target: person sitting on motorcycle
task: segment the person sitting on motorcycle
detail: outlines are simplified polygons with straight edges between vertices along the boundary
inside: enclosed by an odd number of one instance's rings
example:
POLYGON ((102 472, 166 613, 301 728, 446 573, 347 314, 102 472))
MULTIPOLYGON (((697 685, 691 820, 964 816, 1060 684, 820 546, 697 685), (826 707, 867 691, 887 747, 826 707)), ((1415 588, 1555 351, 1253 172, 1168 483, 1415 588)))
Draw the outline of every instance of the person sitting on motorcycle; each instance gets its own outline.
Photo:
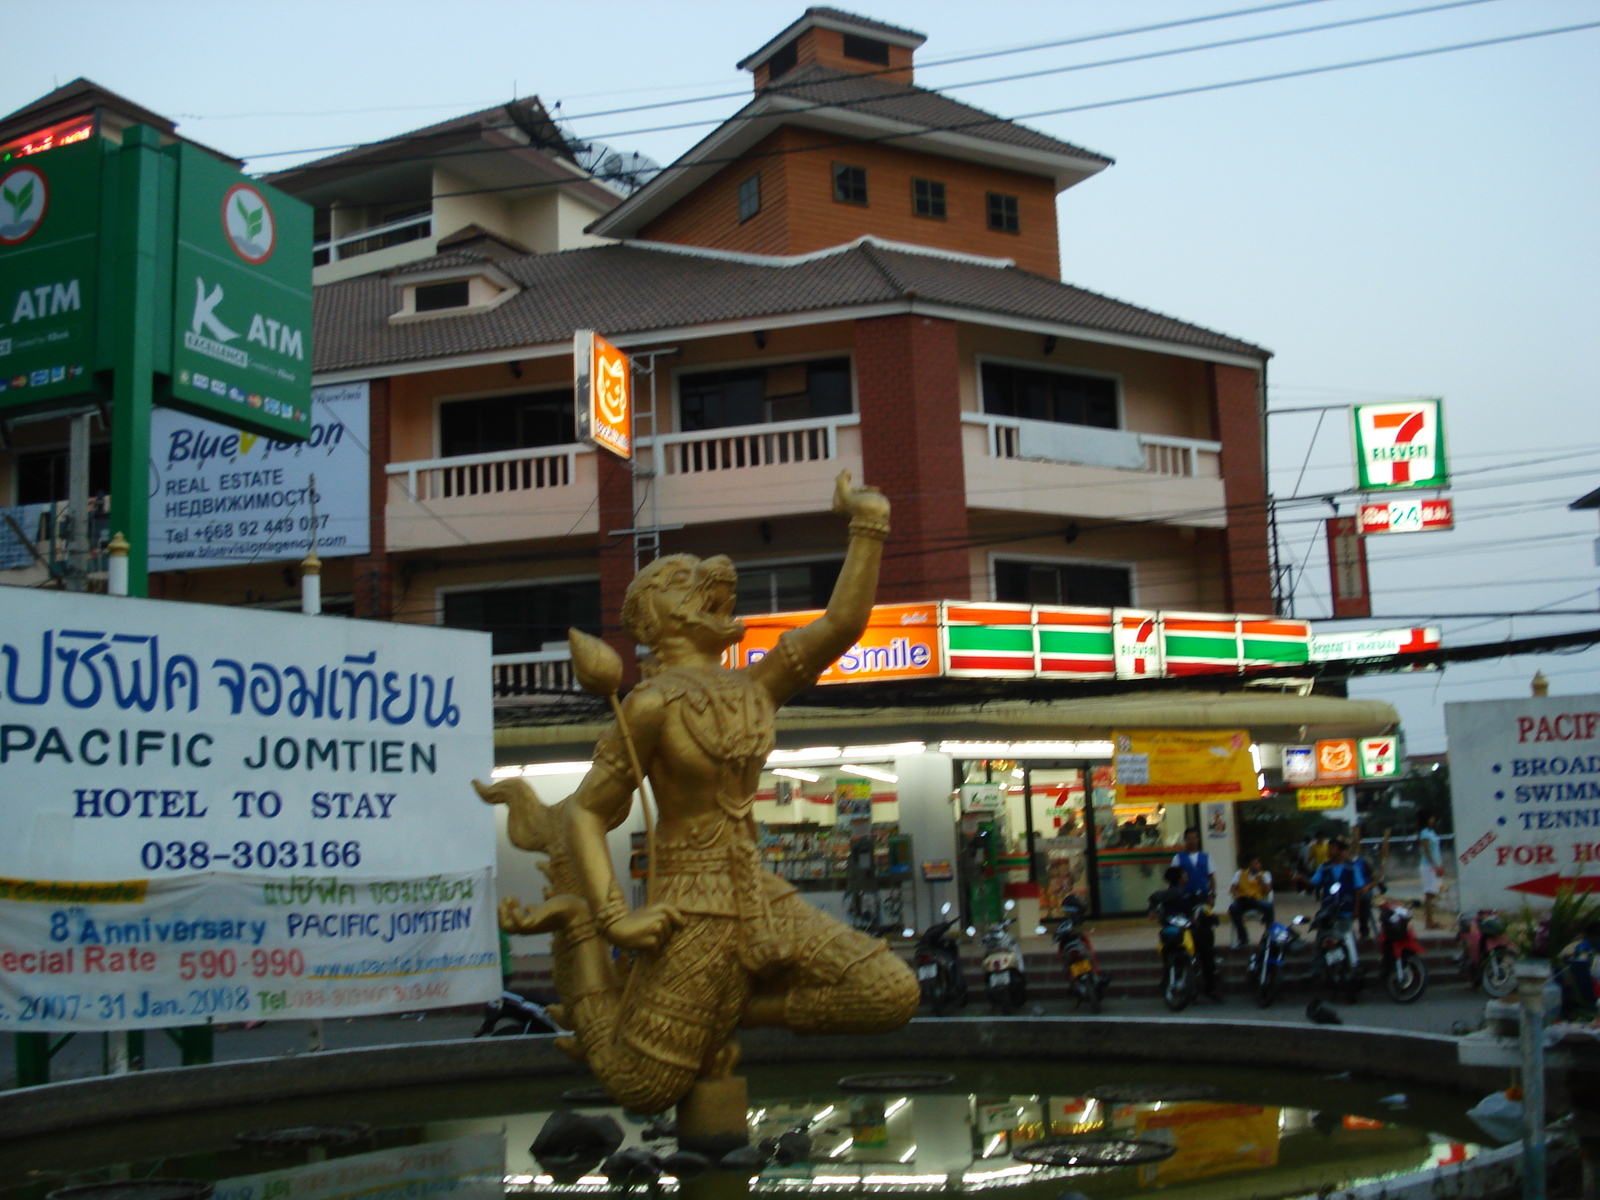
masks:
POLYGON ((1251 855, 1243 869, 1236 871, 1230 886, 1230 895, 1234 897, 1229 910, 1235 936, 1233 947, 1238 950, 1248 944, 1243 918, 1247 913, 1254 912, 1260 914, 1265 925, 1270 926, 1275 920, 1272 873, 1265 870, 1259 855, 1251 855))
POLYGON ((1360 898, 1374 886, 1362 862, 1346 860, 1347 846, 1342 838, 1333 838, 1328 843, 1327 861, 1315 871, 1308 881, 1314 893, 1326 903, 1333 897, 1334 913, 1334 931, 1346 941, 1352 964, 1358 959, 1354 936, 1355 918, 1360 898))
POLYGON ((1195 958, 1200 968, 1203 991, 1212 999, 1220 1002, 1223 998, 1216 976, 1214 927, 1215 919, 1201 908, 1214 900, 1214 882, 1208 856, 1199 850, 1199 830, 1190 829, 1186 834, 1184 853, 1176 856, 1164 875, 1168 887, 1151 895, 1151 906, 1164 921, 1171 915, 1183 915, 1191 918, 1191 932, 1195 947, 1195 958), (1182 862, 1186 857, 1189 861, 1188 867, 1182 862))

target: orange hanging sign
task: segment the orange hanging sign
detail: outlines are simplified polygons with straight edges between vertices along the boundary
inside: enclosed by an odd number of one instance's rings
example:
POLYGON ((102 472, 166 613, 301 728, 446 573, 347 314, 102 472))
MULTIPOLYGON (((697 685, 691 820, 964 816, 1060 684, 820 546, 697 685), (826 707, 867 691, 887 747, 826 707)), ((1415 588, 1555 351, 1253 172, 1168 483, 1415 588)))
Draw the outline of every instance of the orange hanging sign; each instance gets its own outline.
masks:
POLYGON ((593 330, 577 330, 574 335, 574 359, 577 432, 580 441, 608 450, 625 460, 632 458, 632 395, 630 363, 626 354, 593 330))

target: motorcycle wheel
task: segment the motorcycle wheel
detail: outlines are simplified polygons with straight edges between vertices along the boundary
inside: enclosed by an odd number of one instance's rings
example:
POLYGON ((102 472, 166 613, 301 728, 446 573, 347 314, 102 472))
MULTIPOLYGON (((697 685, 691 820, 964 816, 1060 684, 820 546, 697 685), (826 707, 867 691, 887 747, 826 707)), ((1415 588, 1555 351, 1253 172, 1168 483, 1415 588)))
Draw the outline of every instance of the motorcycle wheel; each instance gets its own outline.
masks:
POLYGON ((1511 948, 1502 946, 1494 949, 1484 961, 1481 980, 1482 989, 1488 996, 1498 999, 1503 998, 1516 989, 1516 968, 1517 955, 1511 948))
POLYGON ((1269 1007, 1275 999, 1281 987, 1281 968, 1276 964, 1269 964, 1265 970, 1265 974, 1259 979, 1256 998, 1258 1006, 1264 1008, 1269 1007))
POLYGON ((1165 1004, 1170 1010, 1176 1012, 1181 1011, 1191 1003, 1195 995, 1194 964, 1186 958, 1169 962, 1165 969, 1162 997, 1165 1004))
POLYGON ((1011 1016, 1015 1010, 1011 997, 1011 991, 1009 987, 998 989, 991 989, 990 994, 991 1007, 1001 1015, 1011 1016))
POLYGON ((1415 1002, 1424 994, 1427 984, 1427 969, 1422 959, 1408 950, 1392 962, 1385 976, 1385 985, 1390 997, 1398 1003, 1407 1004, 1415 1002))
POLYGON ((933 1016, 940 1017, 948 1015, 949 1009, 949 1000, 946 989, 941 987, 936 981, 924 987, 924 997, 930 1005, 933 1016))

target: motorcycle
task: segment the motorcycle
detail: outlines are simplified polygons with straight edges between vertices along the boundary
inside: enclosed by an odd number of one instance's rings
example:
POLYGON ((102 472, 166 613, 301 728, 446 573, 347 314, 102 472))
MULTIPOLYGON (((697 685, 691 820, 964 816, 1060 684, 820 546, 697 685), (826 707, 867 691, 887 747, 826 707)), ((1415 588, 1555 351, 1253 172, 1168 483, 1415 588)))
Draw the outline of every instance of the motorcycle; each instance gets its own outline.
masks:
POLYGON ((1312 970, 1312 977, 1323 985, 1334 998, 1354 1003, 1365 982, 1355 938, 1353 925, 1341 934, 1337 929, 1341 884, 1334 883, 1310 923, 1314 932, 1312 970))
POLYGON ((1099 1014, 1103 997, 1111 978, 1099 972, 1091 939, 1081 929, 1080 923, 1087 914, 1087 907, 1079 896, 1071 895, 1063 903, 1063 916, 1054 933, 1058 953, 1067 972, 1069 986, 1078 1008, 1087 1003, 1092 1013, 1099 1014))
POLYGON ((1381 972, 1387 992, 1396 1002, 1406 1004, 1414 1002, 1422 996, 1427 987, 1427 973, 1422 946, 1411 926, 1411 913, 1408 908, 1393 901, 1384 901, 1378 907, 1381 972))
POLYGON ((1195 906, 1186 914, 1173 912, 1164 918, 1159 935, 1160 948, 1163 967, 1162 998, 1167 1007, 1174 1012, 1181 1011, 1194 1001, 1199 991, 1200 980, 1194 939, 1193 924, 1196 919, 1210 919, 1202 913, 1202 906, 1195 906))
MULTIPOLYGON (((983 938, 984 951, 983 970, 989 1000, 992 1006, 1003 1014, 1008 1015, 1020 1008, 1026 999, 1026 974, 1019 944, 1010 928, 1015 922, 1007 916, 989 927, 983 938)), ((1008 913, 1014 906, 1014 901, 1007 900, 1006 906, 1008 913)))
POLYGON ((967 1000, 967 984, 962 968, 958 946, 950 931, 956 921, 948 916, 952 906, 947 901, 941 909, 941 917, 947 918, 933 924, 921 935, 914 952, 914 971, 918 979, 924 1002, 928 1004, 935 1016, 946 1016, 952 1008, 964 1007, 967 1000))
POLYGON ((491 1036, 495 1037, 528 1034, 538 1034, 559 1032, 543 1006, 511 991, 503 991, 500 998, 485 1005, 483 1022, 472 1036, 477 1037, 491 1036), (501 1021, 510 1022, 502 1026, 501 1021))
POLYGON ((1503 998, 1515 990, 1517 951, 1505 936, 1506 926, 1505 919, 1493 910, 1480 910, 1474 914, 1460 914, 1457 926, 1457 961, 1463 974, 1472 986, 1479 987, 1491 998, 1503 998))
POLYGON ((1263 928, 1262 937, 1249 962, 1249 977, 1255 989, 1257 1005, 1264 1008, 1272 1004, 1282 987, 1286 956, 1299 944, 1298 934, 1291 926, 1274 922, 1263 928))

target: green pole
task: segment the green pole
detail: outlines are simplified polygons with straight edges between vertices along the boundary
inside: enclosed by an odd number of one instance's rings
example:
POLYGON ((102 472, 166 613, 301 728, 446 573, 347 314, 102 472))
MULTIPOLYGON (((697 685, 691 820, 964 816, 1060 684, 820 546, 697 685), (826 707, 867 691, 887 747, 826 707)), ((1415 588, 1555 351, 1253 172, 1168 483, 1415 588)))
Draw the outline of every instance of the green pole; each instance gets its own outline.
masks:
POLYGON ((112 433, 111 444, 112 470, 111 528, 128 540, 128 596, 148 595, 150 431, 157 328, 156 286, 159 276, 159 188, 162 157, 158 131, 142 125, 125 129, 115 167, 120 173, 121 195, 113 292, 114 322, 112 433))

